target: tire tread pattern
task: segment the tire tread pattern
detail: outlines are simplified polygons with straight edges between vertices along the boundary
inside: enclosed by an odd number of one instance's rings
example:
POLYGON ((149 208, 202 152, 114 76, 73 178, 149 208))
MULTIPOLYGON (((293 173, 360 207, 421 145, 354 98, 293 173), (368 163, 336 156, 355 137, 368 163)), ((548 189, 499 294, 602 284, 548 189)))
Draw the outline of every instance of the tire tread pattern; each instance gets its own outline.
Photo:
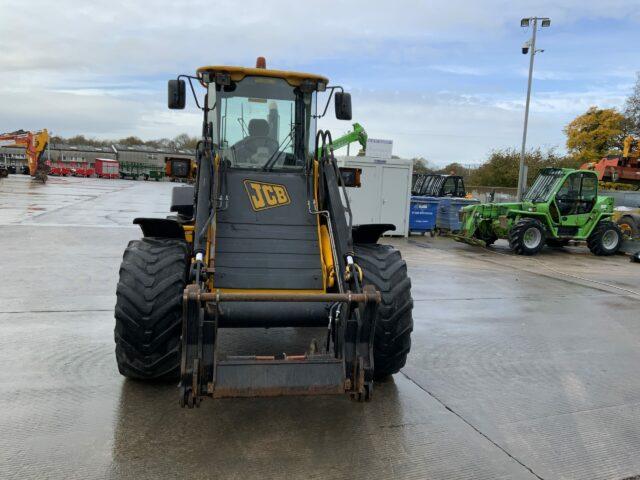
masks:
POLYGON ((605 256, 614 255, 619 249, 621 245, 623 236, 621 229, 617 224, 609 220, 601 220, 596 226, 587 240, 587 246, 592 253, 597 256, 605 256), (617 247, 613 250, 610 251, 605 249, 602 244, 602 239, 605 232, 611 229, 617 230, 619 241, 617 247))
POLYGON ((406 263, 401 257, 400 252, 390 245, 374 244, 356 244, 354 247, 356 263, 363 269, 363 283, 372 285, 381 292, 382 301, 378 308, 378 315, 376 321, 374 344, 374 369, 376 378, 380 379, 396 373, 405 365, 407 356, 411 347, 411 333, 413 329, 411 286, 411 281, 408 276, 406 263))
POLYGON ((145 380, 176 380, 179 374, 179 349, 182 315, 182 295, 186 284, 189 253, 187 243, 181 240, 147 237, 140 240, 131 241, 124 252, 116 294, 115 318, 116 322, 114 333, 116 346, 115 350, 118 367, 121 374, 129 378, 145 380))
POLYGON ((535 255, 544 247, 546 240, 546 230, 543 224, 539 220, 532 218, 522 218, 510 229, 508 238, 510 247, 513 252, 519 255, 535 255), (539 246, 534 249, 527 248, 524 244, 524 236, 526 231, 532 226, 536 226, 540 230, 542 237, 539 246))

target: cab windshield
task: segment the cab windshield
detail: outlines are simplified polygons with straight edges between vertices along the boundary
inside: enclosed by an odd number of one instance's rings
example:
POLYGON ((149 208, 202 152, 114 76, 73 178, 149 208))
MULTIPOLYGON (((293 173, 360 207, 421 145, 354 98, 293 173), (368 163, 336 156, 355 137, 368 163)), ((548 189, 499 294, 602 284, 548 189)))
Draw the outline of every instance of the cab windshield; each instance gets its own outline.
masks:
POLYGON ((312 144, 315 131, 315 94, 302 92, 282 79, 265 77, 247 77, 241 81, 227 86, 216 86, 216 111, 219 128, 219 142, 222 152, 222 157, 228 161, 231 167, 268 170, 300 170, 304 167, 312 150, 312 144))
POLYGON ((539 202, 545 202, 549 200, 553 192, 562 180, 564 173, 561 169, 550 168, 548 169, 543 169, 535 180, 533 184, 526 193, 522 200, 534 203, 539 202))

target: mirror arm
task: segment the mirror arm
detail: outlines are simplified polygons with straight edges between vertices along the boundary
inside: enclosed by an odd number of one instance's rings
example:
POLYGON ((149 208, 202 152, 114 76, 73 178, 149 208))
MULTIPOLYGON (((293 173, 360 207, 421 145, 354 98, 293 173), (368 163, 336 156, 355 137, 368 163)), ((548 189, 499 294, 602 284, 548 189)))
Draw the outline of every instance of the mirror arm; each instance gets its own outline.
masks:
POLYGON ((335 90, 339 90, 340 92, 344 92, 344 91, 343 87, 339 86, 331 86, 326 88, 331 91, 330 92, 330 93, 326 103, 323 111, 321 115, 313 115, 313 118, 317 119, 325 116, 332 97, 335 90))
POLYGON ((179 80, 185 77, 188 81, 194 100, 196 104, 197 108, 204 111, 204 107, 203 107, 199 104, 197 96, 194 87, 192 83, 192 80, 196 80, 200 81, 201 80, 197 77, 192 76, 188 75, 180 75, 176 78, 179 80))

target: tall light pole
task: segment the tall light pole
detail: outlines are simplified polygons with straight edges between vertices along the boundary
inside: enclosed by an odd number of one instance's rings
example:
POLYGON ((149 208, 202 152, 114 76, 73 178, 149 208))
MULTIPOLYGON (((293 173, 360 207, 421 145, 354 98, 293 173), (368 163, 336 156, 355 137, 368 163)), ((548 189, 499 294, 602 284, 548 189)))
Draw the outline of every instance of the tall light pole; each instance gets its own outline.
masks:
POLYGON ((549 27, 552 21, 547 17, 530 17, 521 19, 521 27, 528 28, 533 22, 533 31, 531 39, 524 44, 522 48, 522 53, 526 55, 528 52, 530 56, 529 68, 527 92, 525 110, 524 124, 519 169, 517 196, 518 201, 521 201, 526 185, 526 179, 525 156, 527 133, 532 81, 532 78, 535 54, 544 50, 536 50, 536 38, 538 22, 540 22, 541 27, 549 27))

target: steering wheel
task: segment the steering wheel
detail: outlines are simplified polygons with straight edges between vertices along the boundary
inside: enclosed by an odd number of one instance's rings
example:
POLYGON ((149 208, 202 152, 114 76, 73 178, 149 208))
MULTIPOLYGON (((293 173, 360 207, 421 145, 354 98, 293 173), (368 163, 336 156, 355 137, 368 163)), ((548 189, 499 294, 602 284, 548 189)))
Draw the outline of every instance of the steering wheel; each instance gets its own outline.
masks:
POLYGON ((277 141, 270 137, 266 136, 249 136, 234 144, 231 148, 235 153, 236 158, 248 160, 251 157, 257 152, 259 148, 267 148, 269 156, 273 155, 278 150, 279 144, 277 141))

